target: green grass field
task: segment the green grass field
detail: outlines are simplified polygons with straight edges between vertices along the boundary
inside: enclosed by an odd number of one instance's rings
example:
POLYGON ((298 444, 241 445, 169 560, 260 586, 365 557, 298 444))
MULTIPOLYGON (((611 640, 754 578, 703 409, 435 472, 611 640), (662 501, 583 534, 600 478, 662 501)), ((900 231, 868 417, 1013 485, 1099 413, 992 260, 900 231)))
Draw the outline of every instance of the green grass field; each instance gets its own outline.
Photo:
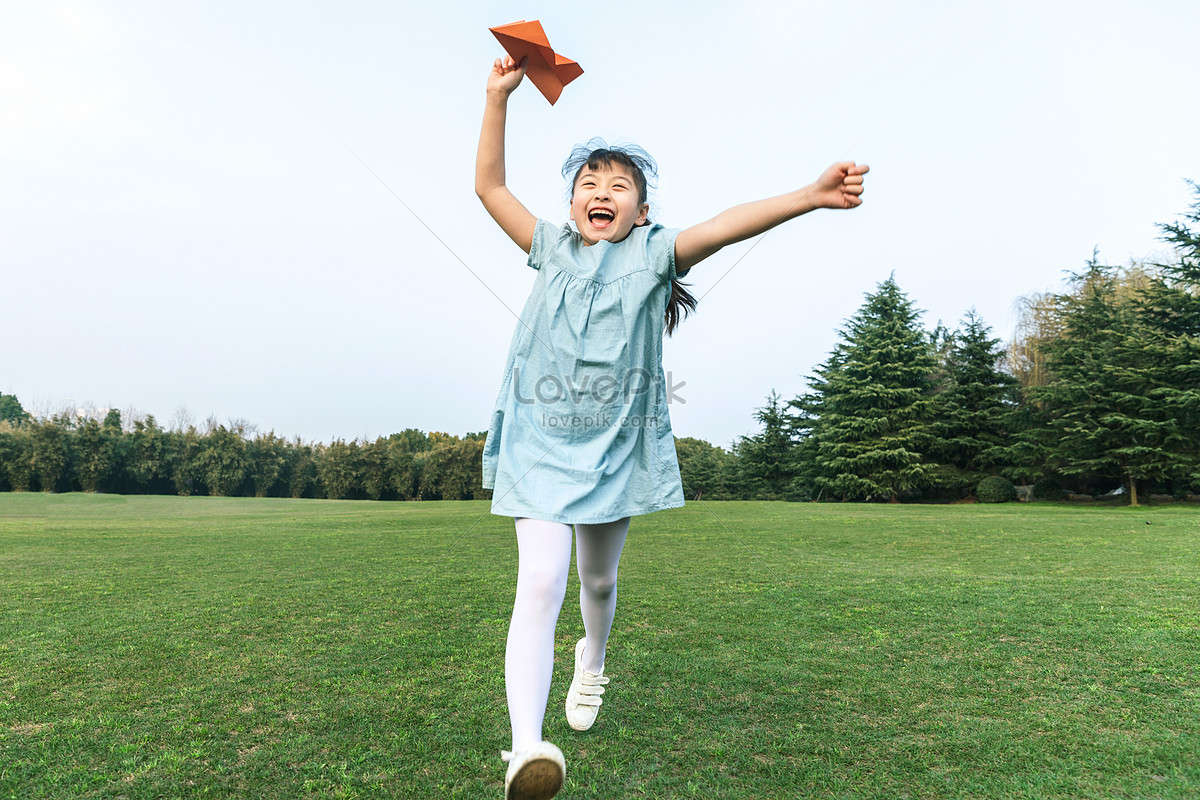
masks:
MULTIPOLYGON (((612 681, 597 725, 585 735, 570 731, 561 713, 574 641, 581 635, 574 577, 558 630, 558 661, 545 734, 566 753, 569 777, 561 798, 982 798, 1176 798, 1200 794, 1200 508, 1106 509, 1057 505, 911 506, 701 502, 634 520, 622 565, 618 614, 607 660, 612 681)), ((501 798, 508 738, 501 660, 517 567, 511 520, 490 516, 487 502, 435 503, 0 494, 0 798, 326 797, 501 798)))

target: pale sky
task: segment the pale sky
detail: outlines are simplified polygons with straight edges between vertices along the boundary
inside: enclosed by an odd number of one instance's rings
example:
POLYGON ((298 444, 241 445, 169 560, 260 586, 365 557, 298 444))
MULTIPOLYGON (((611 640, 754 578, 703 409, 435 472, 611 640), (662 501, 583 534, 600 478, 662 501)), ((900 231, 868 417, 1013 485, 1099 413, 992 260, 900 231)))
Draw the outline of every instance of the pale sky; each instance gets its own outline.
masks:
POLYGON ((509 103, 508 185, 534 214, 562 223, 568 214, 560 166, 573 145, 595 136, 641 143, 660 163, 651 216, 669 227, 688 227, 732 205, 804 186, 837 159, 871 164, 863 206, 851 212, 815 212, 712 257, 689 275, 701 306, 665 346, 664 365, 685 401, 670 407, 675 433, 724 445, 759 428, 752 416, 771 390, 793 397, 838 340, 837 330, 889 273, 934 323, 957 324, 972 305, 1003 339, 1010 335, 1018 296, 1059 287, 1065 271, 1080 270, 1096 246, 1109 264, 1166 255, 1155 224, 1175 220, 1193 199, 1185 178, 1200 180, 1200 107, 1195 103, 1200 3, 1178 2, 694 2, 577 4, 554 2, 71 2, 7 0, 0 8, 0 286, 6 345, 0 353, 0 388, 40 414, 80 405, 137 409, 168 424, 183 407, 195 418, 242 419, 283 436, 317 440, 372 438, 411 427, 461 434, 487 429, 514 324, 536 275, 473 196, 473 165, 488 69, 502 50, 487 28, 521 19, 540 19, 554 47, 586 70, 552 108, 529 83, 509 103))

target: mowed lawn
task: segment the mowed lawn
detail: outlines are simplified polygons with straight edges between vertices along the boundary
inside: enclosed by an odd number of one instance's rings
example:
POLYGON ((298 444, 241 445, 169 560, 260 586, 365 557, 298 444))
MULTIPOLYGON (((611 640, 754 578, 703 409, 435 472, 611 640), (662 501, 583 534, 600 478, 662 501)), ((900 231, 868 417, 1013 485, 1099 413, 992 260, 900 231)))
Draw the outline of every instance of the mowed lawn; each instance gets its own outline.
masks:
MULTIPOLYGON (((573 575, 558 630, 559 650, 545 733, 568 758, 565 798, 1017 798, 1183 798, 1200 794, 1200 507, 1134 509, 1044 505, 913 506, 708 502, 634 519, 622 565, 618 614, 606 665, 612 680, 597 726, 584 735, 569 730, 562 713, 574 641, 582 634, 573 575)), ((511 520, 490 516, 487 502, 419 503, 22 494, 0 494, 0 798, 324 797, 501 798, 508 735, 501 661, 517 566, 511 520)))

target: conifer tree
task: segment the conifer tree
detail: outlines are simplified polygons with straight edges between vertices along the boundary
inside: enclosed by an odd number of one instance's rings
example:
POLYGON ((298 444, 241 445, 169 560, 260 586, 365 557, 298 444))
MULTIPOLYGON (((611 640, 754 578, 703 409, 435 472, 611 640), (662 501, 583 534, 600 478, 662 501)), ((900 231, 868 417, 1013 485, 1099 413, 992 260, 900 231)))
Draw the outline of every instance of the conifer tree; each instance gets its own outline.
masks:
POLYGON ((755 417, 763 426, 763 430, 754 436, 741 438, 738 450, 744 480, 752 498, 764 500, 780 500, 789 498, 791 484, 796 472, 793 457, 794 442, 790 430, 788 412, 780 404, 778 395, 773 389, 767 399, 767 405, 755 411, 755 417))
POLYGON ((1186 456, 1180 453, 1181 440, 1178 419, 1163 403, 1161 367, 1150 362, 1145 353, 1147 342, 1162 341, 1162 336, 1137 313, 1137 302, 1132 295, 1119 291, 1121 275, 1117 268, 1100 264, 1093 258, 1085 272, 1073 277, 1073 292, 1061 298, 1066 312, 1064 335, 1047 346, 1049 383, 1029 390, 1032 397, 1043 406, 1043 426, 1032 433, 1045 441, 1051 465, 1063 474, 1082 478, 1120 480, 1126 488, 1132 506, 1138 504, 1138 481, 1168 479, 1186 468, 1186 456))
POLYGON ((1038 338, 1038 349, 1045 358, 1044 380, 1027 383, 1025 412, 1032 424, 1015 435, 1008 474, 1029 477, 1040 471, 1076 476, 1084 484, 1098 479, 1121 480, 1133 505, 1138 502, 1139 482, 1163 486, 1200 488, 1200 236, 1189 226, 1200 221, 1200 188, 1192 182, 1197 198, 1182 222, 1160 225, 1164 240, 1175 246, 1176 261, 1149 269, 1136 265, 1125 270, 1099 264, 1094 255, 1085 272, 1075 276, 1068 293, 1043 297, 1038 307, 1052 309, 1052 336, 1038 338))
POLYGON ((1176 259, 1170 263, 1157 265, 1158 271, 1136 298, 1135 309, 1141 329, 1139 340, 1123 342, 1124 361, 1136 366, 1150 387, 1146 413, 1169 425, 1162 429, 1160 446, 1173 463, 1168 475, 1194 489, 1200 489, 1200 233, 1191 229, 1190 224, 1200 224, 1200 186, 1191 183, 1197 198, 1182 222, 1160 225, 1164 240, 1174 246, 1176 259))
POLYGON ((842 331, 842 340, 810 381, 811 392, 795 403, 807 419, 797 424, 809 426, 811 440, 805 449, 812 454, 811 470, 816 487, 825 497, 846 500, 884 498, 894 502, 906 491, 928 487, 936 481, 937 465, 929 459, 935 435, 930 422, 933 412, 933 374, 936 366, 928 337, 919 324, 919 313, 891 276, 867 300, 842 331))
POLYGON ((937 413, 932 428, 936 436, 934 451, 946 469, 942 484, 955 488, 973 487, 981 478, 997 469, 1006 460, 1012 415, 1015 408, 1016 379, 998 369, 1003 353, 1001 340, 992 337, 991 330, 972 308, 965 317, 961 328, 950 336, 944 363, 943 387, 937 396, 937 413))

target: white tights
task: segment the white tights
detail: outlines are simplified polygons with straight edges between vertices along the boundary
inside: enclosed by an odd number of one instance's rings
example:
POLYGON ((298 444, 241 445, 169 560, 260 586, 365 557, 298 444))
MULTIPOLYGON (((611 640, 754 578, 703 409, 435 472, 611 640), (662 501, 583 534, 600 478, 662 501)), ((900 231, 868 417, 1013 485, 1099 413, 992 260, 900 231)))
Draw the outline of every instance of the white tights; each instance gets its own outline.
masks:
MULTIPOLYGON (((505 664, 506 689, 515 753, 533 746, 542 740, 542 727, 548 700, 553 668, 555 627, 565 594, 571 555, 571 525, 528 518, 515 518, 519 558, 516 596, 507 641, 505 664)), ((580 603, 586 637, 584 668, 597 674, 603 670, 605 651, 615 612, 618 563, 629 526, 629 517, 610 523, 574 526, 577 552, 577 568, 581 584, 580 603)))

